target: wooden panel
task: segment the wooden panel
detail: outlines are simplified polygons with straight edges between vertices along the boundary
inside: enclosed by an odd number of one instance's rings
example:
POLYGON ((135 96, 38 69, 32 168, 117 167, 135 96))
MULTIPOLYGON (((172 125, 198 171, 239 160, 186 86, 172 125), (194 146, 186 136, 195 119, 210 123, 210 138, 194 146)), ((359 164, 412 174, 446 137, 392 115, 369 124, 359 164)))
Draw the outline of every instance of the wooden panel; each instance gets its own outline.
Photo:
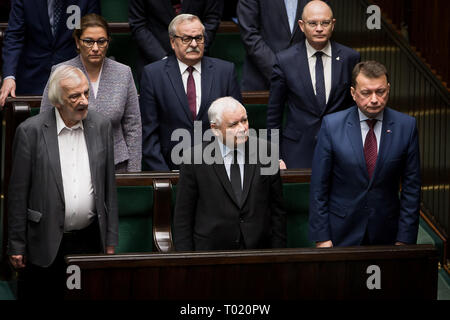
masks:
POLYGON ((65 258, 68 265, 78 265, 81 270, 81 290, 66 290, 66 299, 154 299, 173 300, 266 299, 436 299, 437 291, 437 251, 429 245, 395 247, 391 246, 334 248, 330 249, 290 249, 268 250, 230 251, 192 253, 79 256, 69 256, 65 258), (373 264, 380 268, 380 290, 368 290, 367 281, 372 273, 368 274, 366 269, 373 264))

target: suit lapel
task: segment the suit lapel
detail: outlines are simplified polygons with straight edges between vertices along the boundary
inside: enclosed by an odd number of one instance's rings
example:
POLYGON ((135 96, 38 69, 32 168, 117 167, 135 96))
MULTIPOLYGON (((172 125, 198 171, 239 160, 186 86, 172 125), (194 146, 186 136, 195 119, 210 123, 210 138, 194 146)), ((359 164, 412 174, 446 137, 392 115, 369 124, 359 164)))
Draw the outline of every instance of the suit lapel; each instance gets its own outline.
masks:
POLYGON ((89 163, 90 167, 92 184, 94 189, 94 193, 96 194, 96 186, 95 182, 97 181, 97 164, 98 162, 95 156, 97 148, 97 135, 94 129, 94 125, 90 119, 89 112, 87 118, 83 122, 84 133, 86 145, 88 153, 89 163))
POLYGON ((298 69, 297 69, 299 74, 301 78, 301 82, 304 88, 303 92, 307 96, 307 100, 312 102, 312 105, 310 106, 311 112, 319 115, 321 114, 321 110, 318 105, 317 99, 314 93, 314 91, 311 77, 307 53, 305 42, 307 40, 303 40, 298 48, 299 52, 298 55, 300 60, 297 65, 298 69))
MULTIPOLYGON (((245 155, 244 174, 244 178, 243 189, 241 205, 243 206, 248 196, 250 188, 252 184, 253 179, 256 167, 256 164, 250 164, 250 159, 257 159, 257 150, 252 150, 252 154, 250 155, 249 141, 246 142, 245 151, 245 155)), ((254 139, 251 137, 249 137, 249 139, 254 139)))
POLYGON ((37 8, 37 14, 40 20, 41 20, 41 24, 44 31, 50 44, 53 42, 54 38, 52 34, 50 23, 48 11, 48 6, 47 1, 37 0, 34 1, 35 8, 37 8))
POLYGON ((206 112, 209 107, 207 104, 208 103, 213 81, 214 67, 212 63, 206 58, 202 58, 201 77, 201 102, 199 111, 195 119, 201 119, 204 112, 206 112))
POLYGON ((48 113, 48 119, 46 120, 42 129, 50 164, 50 167, 53 172, 55 178, 55 182, 61 198, 63 203, 65 203, 64 191, 63 186, 62 180, 61 165, 59 153, 59 148, 57 132, 56 121, 56 117, 54 111, 48 113))
POLYGON ((332 62, 331 69, 331 75, 332 79, 331 84, 331 88, 329 98, 325 108, 321 111, 323 116, 329 109, 329 105, 333 105, 333 100, 336 93, 336 89, 339 84, 339 75, 341 75, 342 71, 342 59, 340 56, 340 49, 336 48, 335 42, 331 42, 332 54, 331 58, 332 62))
POLYGON ((382 128, 380 136, 380 150, 379 150, 375 168, 373 175, 373 177, 376 177, 377 173, 381 171, 384 164, 388 155, 391 146, 394 129, 395 122, 391 118, 389 109, 385 107, 383 115, 383 121, 382 128))
POLYGON ((347 121, 347 135, 350 141, 353 150, 357 160, 360 166, 360 168, 364 173, 367 180, 368 178, 368 174, 363 149, 362 139, 361 132, 361 127, 357 107, 355 106, 348 116, 347 121))
POLYGON ((277 10, 280 18, 281 24, 287 33, 291 34, 291 39, 293 34, 290 28, 289 23, 286 6, 285 5, 284 0, 279 0, 279 5, 276 5, 277 10))
POLYGON ((181 75, 179 67, 177 60, 175 56, 168 56, 166 64, 166 70, 170 81, 173 87, 175 93, 179 101, 179 104, 185 113, 187 118, 188 118, 193 127, 192 115, 189 109, 187 97, 183 84, 181 75))

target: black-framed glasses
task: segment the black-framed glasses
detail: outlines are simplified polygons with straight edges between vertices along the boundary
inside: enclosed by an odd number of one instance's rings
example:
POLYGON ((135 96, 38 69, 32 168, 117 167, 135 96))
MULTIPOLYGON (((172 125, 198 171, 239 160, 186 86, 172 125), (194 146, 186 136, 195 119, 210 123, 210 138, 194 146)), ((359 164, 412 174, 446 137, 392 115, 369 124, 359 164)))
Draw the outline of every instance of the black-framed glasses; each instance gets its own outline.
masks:
POLYGON ((97 40, 89 39, 91 38, 88 38, 84 39, 80 39, 85 46, 90 48, 93 47, 94 43, 97 43, 97 45, 99 48, 103 48, 106 47, 109 42, 109 40, 104 38, 101 38, 97 40))
POLYGON ((187 45, 188 44, 189 44, 193 41, 191 40, 195 40, 197 44, 203 44, 205 40, 205 38, 203 35, 193 36, 195 37, 189 36, 181 36, 175 35, 172 37, 181 39, 182 43, 187 45))
POLYGON ((329 27, 332 23, 334 21, 330 20, 326 20, 322 21, 318 21, 320 22, 314 21, 307 21, 305 22, 308 26, 312 28, 316 28, 319 24, 324 28, 325 28, 329 27))

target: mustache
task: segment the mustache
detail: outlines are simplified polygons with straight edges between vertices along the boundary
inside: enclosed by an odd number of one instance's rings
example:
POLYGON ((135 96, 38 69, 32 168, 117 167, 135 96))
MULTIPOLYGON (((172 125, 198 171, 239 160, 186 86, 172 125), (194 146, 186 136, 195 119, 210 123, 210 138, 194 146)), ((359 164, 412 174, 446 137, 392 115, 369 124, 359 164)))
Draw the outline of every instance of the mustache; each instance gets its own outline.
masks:
POLYGON ((191 47, 187 49, 186 52, 187 53, 194 52, 199 53, 201 52, 199 48, 197 47, 193 48, 191 47))

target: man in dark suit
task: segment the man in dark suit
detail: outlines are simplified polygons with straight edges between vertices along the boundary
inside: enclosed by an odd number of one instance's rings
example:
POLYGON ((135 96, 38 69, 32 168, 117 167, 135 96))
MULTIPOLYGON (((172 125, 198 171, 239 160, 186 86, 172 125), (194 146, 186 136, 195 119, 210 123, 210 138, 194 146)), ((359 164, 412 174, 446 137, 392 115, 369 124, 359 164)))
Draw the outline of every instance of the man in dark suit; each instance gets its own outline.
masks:
POLYGON ((261 163, 259 149, 261 143, 268 143, 248 135, 249 127, 245 108, 236 100, 230 97, 225 97, 215 100, 207 112, 215 138, 212 142, 203 144, 203 148, 192 148, 194 155, 187 156, 186 159, 195 159, 197 151, 203 156, 201 163, 187 161, 181 166, 174 217, 174 230, 175 248, 179 251, 248 249, 265 248, 281 248, 286 246, 286 217, 282 202, 282 186, 278 166, 278 158, 272 159, 271 169, 261 163))
POLYGON ((267 115, 267 129, 281 129, 280 148, 281 158, 285 161, 287 168, 310 168, 317 135, 323 116, 351 106, 350 85, 352 68, 361 60, 359 53, 349 48, 329 40, 332 35, 335 23, 331 9, 325 2, 316 0, 308 3, 303 10, 302 18, 299 22, 300 27, 306 36, 305 40, 277 54, 272 76, 267 115), (286 104, 287 106, 286 123, 282 129, 283 114, 286 104))
POLYGON ((385 107, 389 96, 390 86, 386 68, 375 60, 358 63, 353 72, 351 93, 357 105, 345 110, 325 117, 321 127, 313 162, 310 195, 309 235, 311 240, 316 242, 317 247, 364 245, 388 245, 415 244, 417 239, 421 189, 418 134, 414 118, 385 107))
POLYGON ((232 96, 241 101, 241 95, 233 63, 209 57, 203 57, 205 41, 205 29, 198 17, 188 14, 180 14, 169 25, 171 44, 176 56, 170 56, 166 59, 147 65, 143 71, 141 86, 140 104, 143 133, 143 150, 144 168, 148 170, 166 171, 178 168, 171 159, 171 150, 177 142, 170 139, 174 129, 187 129, 194 134, 194 121, 201 121, 202 132, 209 128, 207 113, 208 108, 212 101, 223 96, 232 96))
POLYGON ((49 81, 49 96, 55 108, 28 119, 19 126, 14 139, 13 152, 13 165, 9 189, 8 231, 9 235, 7 253, 13 266, 18 269, 23 269, 23 282, 19 280, 19 296, 28 299, 53 298, 63 298, 65 280, 64 255, 76 253, 113 253, 118 243, 118 212, 116 196, 112 127, 108 120, 94 111, 88 111, 89 83, 82 71, 74 66, 59 66, 53 73, 49 81))
POLYGON ((143 67, 149 63, 156 61, 173 54, 169 37, 167 31, 169 24, 177 14, 188 13, 198 16, 203 23, 206 29, 205 36, 206 36, 205 43, 207 50, 213 41, 217 30, 220 24, 222 14, 224 6, 224 0, 130 0, 129 5, 129 22, 133 37, 139 49, 139 54, 137 64, 137 73, 139 79, 143 67))
POLYGON ((75 42, 72 38, 73 29, 67 28, 74 22, 77 11, 69 7, 75 5, 81 10, 78 20, 87 13, 100 13, 99 0, 54 0, 50 1, 36 0, 12 0, 8 26, 5 35, 3 49, 3 82, 0 92, 0 106, 4 105, 6 98, 11 94, 14 98, 16 94, 41 95, 48 79, 52 66, 59 63, 70 59, 76 56, 75 42))
POLYGON ((303 10, 308 0, 240 0, 237 7, 237 12, 240 29, 241 37, 247 52, 243 67, 242 88, 243 91, 261 90, 269 90, 272 71, 276 53, 304 40, 304 35, 297 23, 303 10))

